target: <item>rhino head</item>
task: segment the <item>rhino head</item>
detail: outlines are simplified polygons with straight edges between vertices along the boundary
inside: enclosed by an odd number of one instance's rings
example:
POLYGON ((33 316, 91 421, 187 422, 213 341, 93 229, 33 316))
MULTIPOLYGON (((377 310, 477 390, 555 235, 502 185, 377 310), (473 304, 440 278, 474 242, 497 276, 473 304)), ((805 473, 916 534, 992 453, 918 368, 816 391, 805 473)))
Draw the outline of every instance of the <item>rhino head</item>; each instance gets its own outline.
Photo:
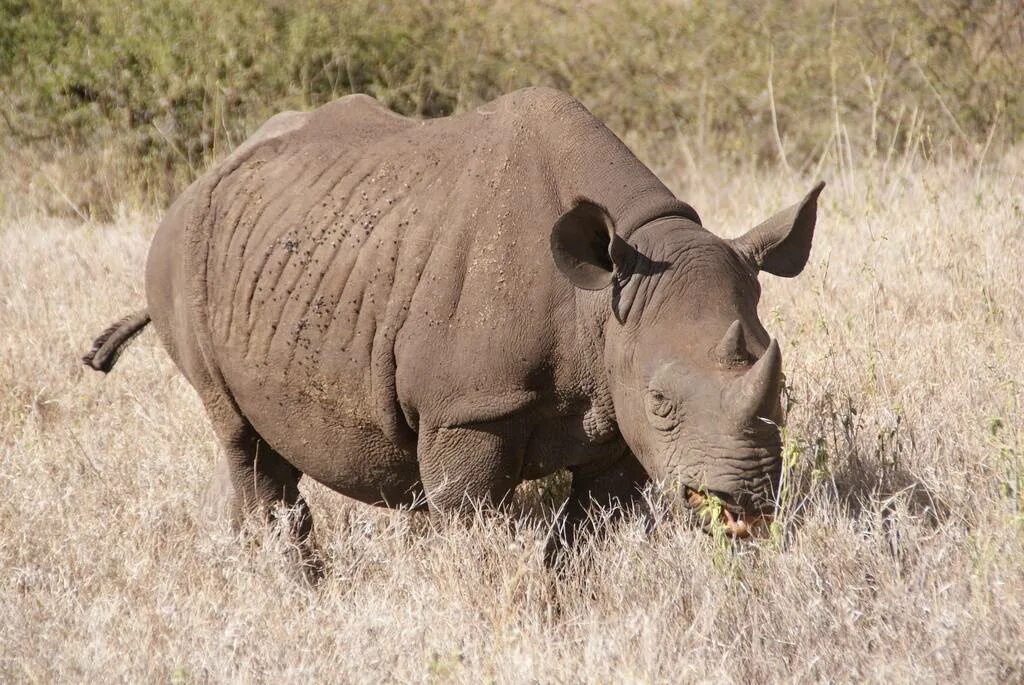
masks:
POLYGON ((714 494, 723 506, 715 509, 730 535, 746 537, 757 520, 772 515, 781 472, 782 358, 778 343, 770 338, 756 313, 761 291, 757 275, 762 271, 785 277, 797 276, 807 263, 815 226, 817 198, 825 184, 819 183, 804 199, 736 239, 725 241, 684 217, 663 218, 642 226, 625 239, 618 235, 610 215, 600 206, 582 200, 559 219, 552 232, 551 250, 559 270, 579 289, 607 291, 607 322, 604 327, 604 363, 619 432, 653 479, 678 487, 694 507, 703 508, 714 494))

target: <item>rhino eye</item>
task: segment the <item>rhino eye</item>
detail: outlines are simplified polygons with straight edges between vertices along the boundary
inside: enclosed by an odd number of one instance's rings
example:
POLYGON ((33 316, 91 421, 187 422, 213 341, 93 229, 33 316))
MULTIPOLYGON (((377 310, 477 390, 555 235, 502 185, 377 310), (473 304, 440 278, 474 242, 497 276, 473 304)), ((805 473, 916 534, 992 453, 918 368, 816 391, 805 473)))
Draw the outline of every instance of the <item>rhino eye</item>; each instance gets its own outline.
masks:
POLYGON ((674 408, 673 404, 669 398, 659 391, 652 390, 647 393, 646 402, 648 412, 654 417, 661 419, 668 418, 673 412, 674 408))

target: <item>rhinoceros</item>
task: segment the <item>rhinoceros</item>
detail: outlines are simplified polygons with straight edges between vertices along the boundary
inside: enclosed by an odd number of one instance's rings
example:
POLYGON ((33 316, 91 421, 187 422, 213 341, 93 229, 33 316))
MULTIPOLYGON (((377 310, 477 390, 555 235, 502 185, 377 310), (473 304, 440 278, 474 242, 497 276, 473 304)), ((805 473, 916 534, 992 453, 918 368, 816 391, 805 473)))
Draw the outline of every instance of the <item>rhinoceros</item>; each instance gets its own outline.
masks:
POLYGON ((803 270, 812 244, 820 182, 804 198, 737 239, 721 239, 579 101, 557 90, 530 87, 465 113, 426 121, 402 117, 366 95, 348 95, 310 112, 275 115, 234 153, 191 185, 171 206, 152 241, 145 272, 147 307, 106 329, 83 361, 107 373, 126 342, 151 321, 170 357, 197 392, 221 443, 236 520, 255 511, 269 517, 281 502, 298 510, 297 534, 307 540, 313 521, 297 487, 303 474, 362 503, 448 512, 505 501, 519 483, 567 469, 572 475, 570 496, 563 510, 568 531, 576 530, 594 503, 632 504, 649 478, 670 483, 695 506, 718 497, 721 523, 732 536, 744 537, 755 520, 771 513, 781 467, 781 353, 758 319, 759 271, 792 278, 803 270))

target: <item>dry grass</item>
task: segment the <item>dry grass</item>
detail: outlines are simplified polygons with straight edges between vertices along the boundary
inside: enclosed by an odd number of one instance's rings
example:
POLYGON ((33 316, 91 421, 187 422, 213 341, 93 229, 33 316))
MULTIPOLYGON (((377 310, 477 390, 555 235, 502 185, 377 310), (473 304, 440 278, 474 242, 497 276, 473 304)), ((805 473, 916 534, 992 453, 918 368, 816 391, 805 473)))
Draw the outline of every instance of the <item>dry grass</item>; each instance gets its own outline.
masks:
MULTIPOLYGON (((198 401, 149 333, 143 334, 109 378, 85 372, 76 359, 94 333, 143 301, 141 269, 155 217, 127 211, 110 226, 22 216, 0 224, 0 661, 1 681, 275 681, 602 682, 1024 680, 1024 429, 1020 418, 1024 383, 1024 156, 1011 153, 981 172, 953 162, 896 161, 830 170, 811 267, 795 282, 767 278, 761 318, 784 342, 791 403, 785 512, 773 538, 735 546, 706 536, 670 516, 650 537, 632 523, 617 528, 570 578, 558 582, 542 566, 543 525, 530 521, 429 526, 419 517, 364 508, 307 483, 330 568, 325 583, 315 591, 296 581, 273 534, 246 548, 198 521, 196 504, 218 452, 198 401)), ((806 191, 808 180, 777 172, 741 172, 682 164, 660 170, 715 230, 733 235, 806 191)))

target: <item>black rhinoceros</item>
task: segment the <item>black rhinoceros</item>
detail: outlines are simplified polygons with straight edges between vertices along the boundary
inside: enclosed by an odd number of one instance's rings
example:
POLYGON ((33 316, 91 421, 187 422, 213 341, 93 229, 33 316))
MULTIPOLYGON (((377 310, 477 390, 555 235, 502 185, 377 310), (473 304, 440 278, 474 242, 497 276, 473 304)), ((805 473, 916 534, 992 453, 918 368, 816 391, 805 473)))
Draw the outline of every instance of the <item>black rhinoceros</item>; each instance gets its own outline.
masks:
POLYGON ((744 536, 751 520, 771 510, 780 472, 781 356, 758 319, 759 270, 791 278, 802 271, 811 248, 820 183, 803 200, 735 240, 720 239, 576 99, 555 90, 532 88, 515 92, 465 114, 423 121, 400 117, 366 95, 347 96, 311 112, 278 114, 222 163, 191 185, 172 206, 154 238, 146 269, 147 308, 108 328, 84 359, 90 367, 108 372, 121 346, 151 320, 172 359, 199 394, 223 447, 237 514, 299 504, 301 536, 313 525, 296 486, 304 474, 351 498, 387 506, 423 504, 440 512, 503 499, 521 482, 568 468, 573 477, 567 512, 571 531, 592 502, 631 501, 648 477, 673 482, 696 504, 711 492, 722 499, 721 519, 731 534, 744 536))

